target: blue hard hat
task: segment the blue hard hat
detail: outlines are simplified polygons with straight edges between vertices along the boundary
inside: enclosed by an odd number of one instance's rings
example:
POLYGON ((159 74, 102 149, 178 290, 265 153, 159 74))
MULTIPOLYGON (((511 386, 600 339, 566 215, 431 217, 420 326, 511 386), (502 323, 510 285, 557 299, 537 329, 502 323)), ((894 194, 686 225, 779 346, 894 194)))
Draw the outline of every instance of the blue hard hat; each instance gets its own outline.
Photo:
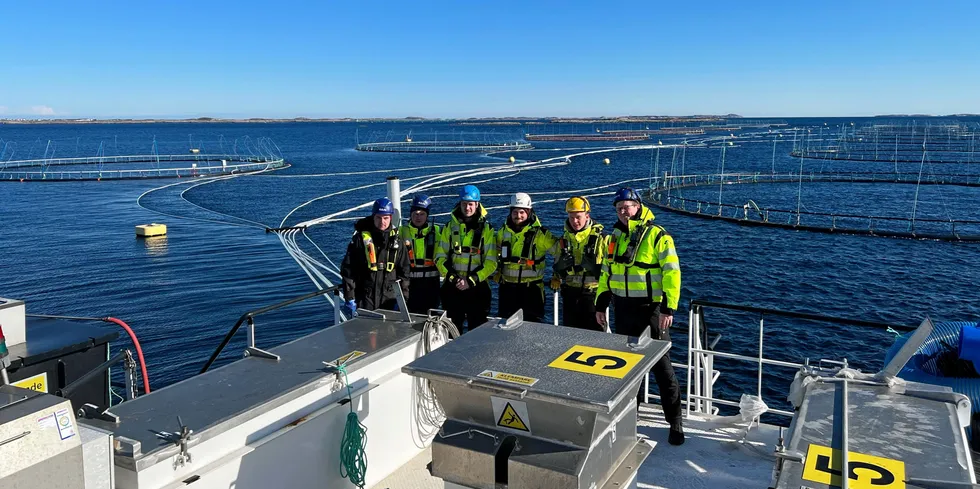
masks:
POLYGON ((639 194, 632 188, 628 187, 624 187, 619 189, 615 194, 613 204, 623 201, 632 201, 641 202, 641 198, 639 194))
POLYGON ((380 198, 374 202, 372 209, 372 215, 394 215, 394 207, 392 202, 387 198, 380 198))
POLYGON ((424 194, 416 194, 413 198, 410 209, 412 211, 419 209, 429 211, 432 204, 431 198, 424 194))
POLYGON ((476 186, 472 185, 467 185, 462 188, 458 198, 462 201, 468 201, 479 202, 481 197, 480 191, 476 186))

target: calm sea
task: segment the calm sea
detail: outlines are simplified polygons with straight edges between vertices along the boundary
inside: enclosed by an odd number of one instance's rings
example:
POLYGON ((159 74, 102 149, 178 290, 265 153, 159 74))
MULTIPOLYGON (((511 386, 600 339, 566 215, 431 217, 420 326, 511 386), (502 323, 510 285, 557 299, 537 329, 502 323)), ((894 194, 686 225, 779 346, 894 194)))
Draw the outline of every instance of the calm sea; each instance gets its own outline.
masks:
MULTIPOLYGON (((2 159, 186 152, 194 146, 205 152, 249 152, 263 136, 274 141, 292 167, 284 171, 222 180, 203 185, 167 180, 42 183, 0 182, 0 295, 25 300, 31 313, 119 317, 137 329, 155 388, 194 375, 241 313, 314 290, 313 285, 266 226, 276 226, 299 205, 328 194, 293 213, 286 225, 344 210, 382 196, 384 177, 397 174, 407 186, 420 177, 472 167, 425 168, 440 165, 500 163, 507 156, 367 153, 352 150, 357 141, 414 137, 515 139, 523 132, 594 131, 595 126, 481 126, 438 123, 337 123, 0 125, 2 159), (168 224, 166 239, 136 240, 132 226, 153 221, 168 224)), ((927 315, 937 320, 977 320, 980 245, 812 233, 738 226, 657 211, 657 221, 675 237, 683 269, 682 311, 677 320, 686 325, 687 302, 696 298, 912 325, 927 315)), ((685 196, 742 205, 750 198, 759 204, 839 213, 909 216, 915 200, 917 216, 980 220, 980 188, 922 186, 889 184, 793 183, 690 190, 685 196)), ((569 166, 518 172, 501 172, 469 180, 495 179, 479 184, 488 206, 503 206, 514 191, 531 192, 537 200, 563 199, 585 188, 590 195, 614 190, 600 187, 682 166, 687 174, 719 172, 723 161, 719 145, 674 153, 672 149, 619 152, 574 158, 569 166)), ((878 329, 771 319, 766 322, 766 354, 779 359, 799 360, 804 356, 848 359, 864 369, 877 369, 894 334, 878 329)), ((259 346, 271 347, 332 324, 332 310, 324 300, 312 300, 257 319, 259 346)), ((799 171, 800 160, 789 157, 793 138, 788 134, 773 145, 771 137, 737 140, 724 154, 724 171, 799 171)), ((724 334, 720 348, 755 349, 757 316, 708 312, 709 327, 724 334)), ((338 263, 352 230, 350 220, 310 228, 309 236, 338 263)), ((830 170, 893 171, 892 162, 847 162, 803 161, 805 171, 830 170)), ((977 173, 976 165, 900 164, 902 171, 977 173)), ((561 230, 563 205, 558 201, 541 203, 535 208, 546 226, 561 230)), ((754 389, 754 372, 721 377, 721 389, 734 393, 754 389)), ((439 212, 449 211, 462 178, 432 192, 439 212)), ((789 119, 790 126, 805 126, 821 133, 852 119, 789 119)), ((611 225, 615 216, 607 196, 593 198, 594 218, 611 225)), ((577 149, 514 153, 527 160, 578 152, 577 149)), ((238 358, 246 339, 243 332, 222 356, 223 363, 238 358)), ((595 148, 595 143, 540 143, 539 148, 595 148)), ((501 223, 505 210, 492 210, 492 221, 501 223)), ((774 371, 776 378, 788 379, 792 372, 774 371)), ((305 250, 316 257, 320 253, 306 241, 305 250)), ((774 397, 782 382, 766 390, 774 397)), ((666 144, 680 137, 661 138, 666 144)), ((683 361, 678 348, 674 360, 683 361)))

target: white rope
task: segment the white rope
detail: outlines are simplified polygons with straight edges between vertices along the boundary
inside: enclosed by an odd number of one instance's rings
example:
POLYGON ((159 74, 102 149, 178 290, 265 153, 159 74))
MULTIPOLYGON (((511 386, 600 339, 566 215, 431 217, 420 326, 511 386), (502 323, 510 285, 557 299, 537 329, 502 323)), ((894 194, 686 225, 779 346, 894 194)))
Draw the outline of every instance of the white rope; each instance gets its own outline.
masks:
MULTIPOLYGON (((443 168, 465 166, 479 166, 479 168, 452 171, 403 179, 407 181, 418 180, 414 184, 403 189, 405 194, 437 189, 459 184, 461 179, 468 184, 482 183, 514 177, 525 171, 546 169, 568 165, 574 157, 612 152, 643 150, 681 145, 641 145, 612 148, 598 148, 536 161, 524 161, 488 166, 484 164, 435 165, 410 169, 443 168), (487 175, 494 175, 488 178, 479 178, 487 175)), ((306 228, 333 222, 357 220, 359 217, 339 217, 352 212, 372 206, 373 200, 297 224, 294 229, 278 233, 280 241, 294 260, 320 290, 333 284, 321 273, 321 269, 340 278, 339 268, 319 246, 306 234, 306 228), (327 261, 329 266, 318 261, 304 251, 296 240, 299 230, 327 261)), ((649 179, 644 177, 570 191, 545 191, 532 193, 532 195, 584 194, 588 197, 607 195, 613 192, 588 193, 627 183, 649 179)), ((284 227, 289 218, 299 210, 315 202, 339 195, 387 184, 382 182, 350 188, 320 196, 309 200, 292 209, 281 221, 280 227, 284 227)), ((427 424, 437 418, 432 418, 431 413, 438 413, 429 401, 420 397, 421 403, 425 405, 427 414, 420 414, 420 419, 427 424)), ((352 174, 362 174, 401 171, 406 169, 393 170, 389 169, 347 173, 352 174)), ((542 203, 561 201, 565 197, 538 201, 542 203)), ((486 194, 490 196, 501 196, 509 194, 486 194)), ((489 210, 508 206, 488 207, 489 210)), ((448 212, 433 216, 445 216, 448 212)), ((341 175, 342 173, 321 175, 341 175)))

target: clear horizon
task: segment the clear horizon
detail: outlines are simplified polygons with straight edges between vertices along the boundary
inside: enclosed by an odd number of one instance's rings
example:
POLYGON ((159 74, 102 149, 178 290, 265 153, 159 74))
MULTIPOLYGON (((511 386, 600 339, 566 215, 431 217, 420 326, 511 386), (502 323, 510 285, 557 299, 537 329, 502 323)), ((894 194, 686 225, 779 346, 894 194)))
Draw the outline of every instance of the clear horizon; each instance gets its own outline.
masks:
POLYGON ((154 119, 225 118, 440 118, 449 119, 523 117, 586 118, 649 115, 737 114, 749 118, 812 117, 867 117, 892 114, 940 115, 980 113, 980 67, 972 33, 980 13, 980 2, 956 1, 932 5, 902 1, 804 5, 762 1, 748 5, 714 2, 683 5, 625 1, 614 5, 587 2, 378 4, 366 6, 281 2, 272 10, 263 2, 221 0, 205 4, 181 1, 158 6, 107 1, 96 6, 63 1, 7 5, 6 18, 20 20, 5 26, 6 48, 0 74, 0 118, 150 118, 154 119))

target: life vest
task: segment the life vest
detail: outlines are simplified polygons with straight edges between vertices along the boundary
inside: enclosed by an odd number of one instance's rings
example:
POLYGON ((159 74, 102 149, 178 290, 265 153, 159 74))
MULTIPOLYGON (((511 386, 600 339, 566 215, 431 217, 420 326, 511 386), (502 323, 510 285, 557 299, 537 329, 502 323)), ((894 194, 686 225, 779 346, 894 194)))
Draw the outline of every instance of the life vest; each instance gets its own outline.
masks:
POLYGON ((384 261, 378 261, 376 246, 373 240, 371 231, 362 231, 361 236, 364 246, 366 260, 369 270, 375 272, 382 270, 389 273, 395 270, 395 259, 399 245, 397 237, 397 233, 393 228, 387 232, 389 244, 384 261))
POLYGON ((438 278, 440 274, 435 263, 436 240, 439 233, 438 227, 431 223, 421 229, 410 225, 403 226, 400 230, 399 234, 403 241, 408 254, 410 266, 409 278, 438 278))
POLYGON ((486 281, 489 276, 497 269, 497 255, 492 227, 486 220, 487 212, 481 205, 478 211, 480 216, 475 227, 468 231, 454 210, 447 225, 441 231, 436 247, 435 260, 438 270, 447 277, 454 276, 470 277, 475 274, 474 280, 478 282, 486 281))
POLYGON ((547 230, 540 226, 540 222, 535 218, 534 222, 528 224, 519 232, 514 232, 506 223, 498 234, 499 246, 500 276, 503 282, 510 283, 530 283, 539 282, 543 279, 545 263, 545 253, 553 242, 544 243, 539 247, 539 240, 549 241, 547 230), (518 245, 521 249, 515 253, 518 245))
POLYGON ((605 250, 601 250, 602 234, 603 226, 596 223, 590 223, 589 227, 576 233, 570 230, 566 225, 565 234, 559 239, 558 250, 553 269, 556 275, 564 280, 565 284, 576 287, 594 287, 600 277, 605 250), (577 240, 574 236, 587 231, 588 236, 584 244, 577 240))
POLYGON ((666 292, 668 300, 668 307, 676 308, 680 290, 680 268, 673 242, 664 229, 654 224, 652 213, 645 207, 640 210, 639 222, 631 221, 628 226, 631 230, 628 235, 618 227, 613 232, 608 247, 598 290, 600 294, 607 290, 616 296, 628 298, 644 298, 655 304, 660 303, 666 292))

